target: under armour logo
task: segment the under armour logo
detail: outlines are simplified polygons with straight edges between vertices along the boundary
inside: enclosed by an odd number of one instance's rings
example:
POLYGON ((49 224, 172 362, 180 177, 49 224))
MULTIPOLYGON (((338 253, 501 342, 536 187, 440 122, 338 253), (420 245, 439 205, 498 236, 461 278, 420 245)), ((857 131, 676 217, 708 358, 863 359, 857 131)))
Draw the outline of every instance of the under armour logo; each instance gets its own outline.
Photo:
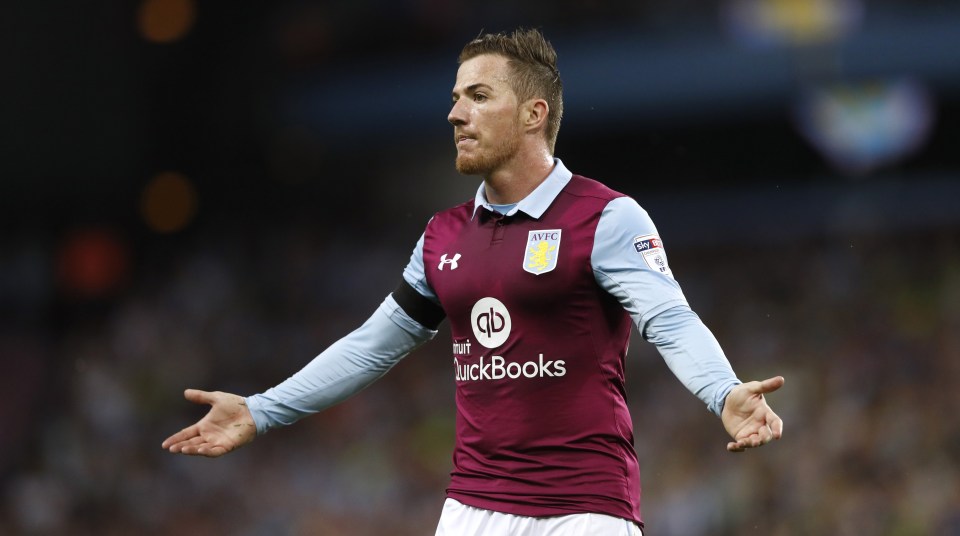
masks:
POLYGON ((444 267, 444 265, 449 264, 451 265, 451 270, 454 270, 458 268, 458 261, 462 255, 460 253, 456 253, 452 259, 447 259, 447 254, 443 254, 441 257, 441 261, 438 266, 438 269, 442 271, 444 267))

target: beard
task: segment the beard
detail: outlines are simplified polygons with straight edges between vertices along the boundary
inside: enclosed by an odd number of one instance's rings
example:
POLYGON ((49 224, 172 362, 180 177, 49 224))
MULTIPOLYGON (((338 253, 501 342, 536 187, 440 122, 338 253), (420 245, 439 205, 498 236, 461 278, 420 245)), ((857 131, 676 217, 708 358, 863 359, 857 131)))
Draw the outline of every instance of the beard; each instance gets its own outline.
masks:
POLYGON ((457 171, 464 175, 478 175, 487 176, 513 158, 518 153, 520 145, 520 133, 516 132, 511 136, 502 137, 492 148, 480 148, 469 154, 458 153, 455 163, 457 171))

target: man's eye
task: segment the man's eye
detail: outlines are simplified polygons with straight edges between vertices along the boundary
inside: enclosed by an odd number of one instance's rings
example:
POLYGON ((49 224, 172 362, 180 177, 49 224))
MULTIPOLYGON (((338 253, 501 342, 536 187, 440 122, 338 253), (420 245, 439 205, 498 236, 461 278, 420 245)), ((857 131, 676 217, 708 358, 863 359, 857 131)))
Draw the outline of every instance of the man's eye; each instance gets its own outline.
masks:
POLYGON ((478 93, 474 95, 474 100, 478 102, 481 102, 487 100, 487 96, 486 95, 481 93, 478 93))

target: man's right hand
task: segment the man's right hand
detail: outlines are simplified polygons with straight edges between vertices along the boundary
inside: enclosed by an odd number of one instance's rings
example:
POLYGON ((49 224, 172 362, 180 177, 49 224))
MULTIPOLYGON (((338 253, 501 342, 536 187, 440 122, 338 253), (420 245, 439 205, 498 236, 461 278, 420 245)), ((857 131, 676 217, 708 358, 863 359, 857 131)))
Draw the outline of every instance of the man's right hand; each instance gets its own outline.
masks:
POLYGON ((173 453, 211 457, 218 457, 253 441, 256 436, 256 427, 251 414, 242 397, 234 394, 187 389, 184 393, 185 399, 198 404, 209 404, 211 408, 205 417, 194 424, 170 436, 162 443, 162 447, 173 453))

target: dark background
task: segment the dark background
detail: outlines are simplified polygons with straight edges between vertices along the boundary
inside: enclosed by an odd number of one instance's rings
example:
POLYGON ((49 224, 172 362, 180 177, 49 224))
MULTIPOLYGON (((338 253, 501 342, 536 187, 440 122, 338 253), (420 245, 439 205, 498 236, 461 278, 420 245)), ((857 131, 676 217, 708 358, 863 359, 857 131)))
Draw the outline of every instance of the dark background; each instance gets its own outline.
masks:
POLYGON ((180 398, 186 386, 252 395, 281 381, 367 317, 396 283, 423 226, 434 212, 472 197, 479 179, 456 175, 447 112, 460 47, 481 32, 540 27, 559 51, 566 109, 556 154, 572 169, 637 198, 660 228, 676 277, 744 381, 783 373, 788 384, 769 401, 787 422, 783 440, 758 451, 729 456, 722 427, 670 374, 653 348, 634 335, 627 379, 644 481, 644 512, 649 534, 960 534, 960 422, 956 415, 960 359, 960 3, 953 1, 524 2, 398 1, 236 3, 218 1, 150 0, 141 2, 30 2, 4 8, 2 171, 0 178, 0 418, 0 534, 432 534, 443 501, 453 430, 453 385, 446 329, 374 386, 344 404, 219 460, 175 457, 159 449, 161 440, 204 414, 180 398))

